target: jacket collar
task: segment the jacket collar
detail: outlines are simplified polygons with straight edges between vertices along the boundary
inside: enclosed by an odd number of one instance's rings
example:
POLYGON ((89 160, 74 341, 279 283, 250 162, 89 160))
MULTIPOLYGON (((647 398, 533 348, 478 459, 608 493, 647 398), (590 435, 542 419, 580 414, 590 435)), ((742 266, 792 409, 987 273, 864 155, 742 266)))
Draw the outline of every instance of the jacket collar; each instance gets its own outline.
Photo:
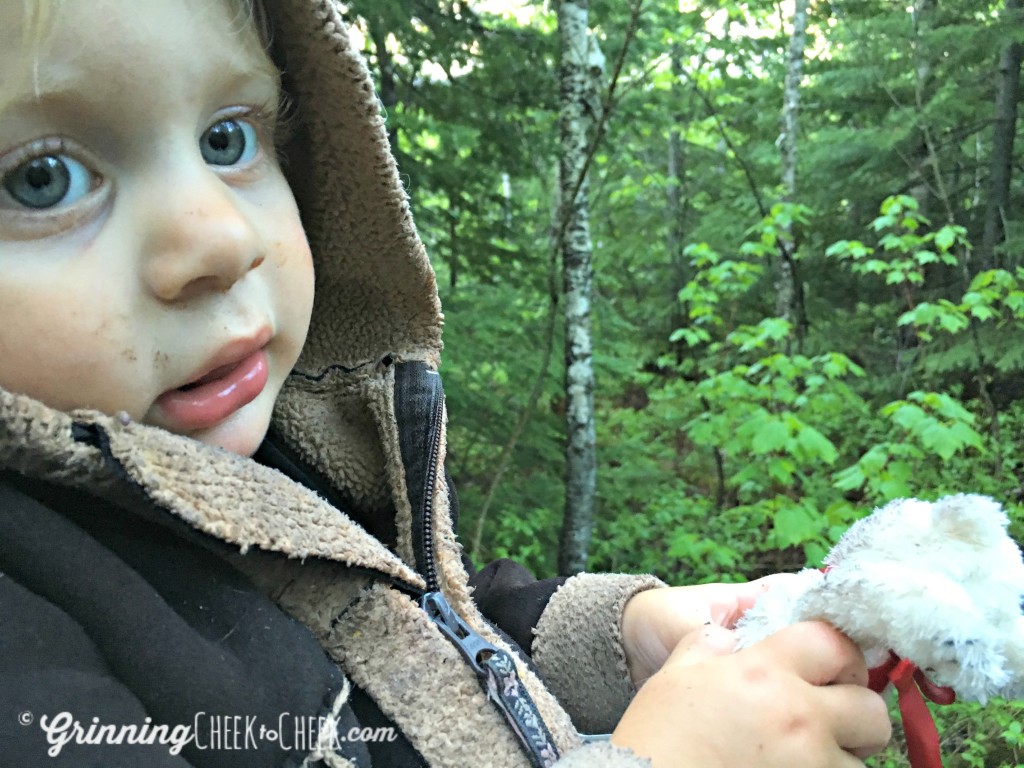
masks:
POLYGON ((27 397, 0 390, 0 467, 75 489, 86 491, 115 501, 132 492, 143 494, 160 512, 183 520, 196 530, 236 546, 243 554, 251 548, 280 553, 290 558, 316 558, 374 571, 412 587, 423 588, 422 578, 353 520, 309 490, 277 471, 240 456, 159 429, 90 411, 59 412, 27 397))

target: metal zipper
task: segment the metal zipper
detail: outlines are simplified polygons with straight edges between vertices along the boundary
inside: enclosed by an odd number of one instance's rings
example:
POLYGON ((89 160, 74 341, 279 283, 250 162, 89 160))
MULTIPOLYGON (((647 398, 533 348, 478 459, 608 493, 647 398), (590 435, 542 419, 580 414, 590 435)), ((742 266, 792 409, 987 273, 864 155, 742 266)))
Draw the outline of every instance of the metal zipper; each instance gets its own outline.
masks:
POLYGON ((433 393, 434 402, 432 406, 429 426, 431 439, 424 483, 421 521, 423 532, 424 567, 428 593, 439 591, 440 585, 437 570, 433 537, 433 499, 443 432, 442 428, 444 400, 437 387, 433 393))
POLYGON ((454 610, 441 592, 434 591, 423 595, 420 600, 421 607, 439 629, 453 644, 475 672, 486 695, 497 707, 512 728, 533 768, 550 768, 559 758, 559 752, 535 704, 518 676, 514 662, 509 654, 493 645, 471 628, 454 610))
POLYGON ((444 399, 439 385, 433 388, 429 426, 430 444, 424 481, 420 521, 422 526, 423 568, 428 590, 420 599, 420 606, 447 639, 452 643, 474 671, 487 697, 494 703, 510 725, 533 768, 547 768, 558 760, 559 754, 549 731, 535 704, 519 678, 514 661, 508 653, 496 647, 475 631, 458 615, 441 592, 435 553, 433 523, 433 500, 441 449, 444 399))

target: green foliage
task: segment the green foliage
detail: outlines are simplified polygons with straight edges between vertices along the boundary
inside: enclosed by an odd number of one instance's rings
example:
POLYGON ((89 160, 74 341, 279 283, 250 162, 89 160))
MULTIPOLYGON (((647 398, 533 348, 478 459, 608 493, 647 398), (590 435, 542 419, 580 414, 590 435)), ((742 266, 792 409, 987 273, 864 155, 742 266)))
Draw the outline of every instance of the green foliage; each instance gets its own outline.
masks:
MULTIPOLYGON (((859 241, 839 241, 826 250, 826 255, 850 262, 851 271, 855 274, 876 274, 884 278, 885 284, 921 286, 925 281, 925 270, 928 265, 939 263, 956 266, 958 261, 952 249, 956 246, 964 246, 966 230, 958 226, 946 226, 934 232, 920 231, 930 223, 919 211, 919 203, 913 198, 905 195, 886 198, 881 207, 881 215, 872 222, 872 229, 882 233, 878 243, 881 253, 876 256, 876 249, 865 245, 859 241)), ((962 330, 962 326, 954 326, 950 331, 962 330)))
MULTIPOLYGON (((975 703, 957 703, 947 706, 929 705, 939 733, 944 768, 1021 768, 1024 764, 1024 741, 1021 724, 1024 719, 1024 703, 994 700, 983 706, 975 703)), ((895 696, 891 696, 890 712, 896 726, 893 740, 886 750, 867 761, 868 768, 910 768, 904 736, 899 724, 899 716, 895 696)))
MULTIPOLYGON (((893 498, 973 491, 991 494, 1008 506, 1012 536, 1024 537, 1024 193, 1018 144, 1008 205, 1000 213, 1007 238, 992 256, 978 253, 988 201, 994 90, 1000 50, 1021 36, 1019 25, 1002 24, 1002 2, 902 3, 862 0, 812 4, 799 116, 797 193, 780 202, 779 123, 788 32, 775 3, 650 0, 626 56, 603 141, 594 151, 589 194, 595 265, 594 323, 598 454, 598 517, 591 544, 591 569, 653 572, 673 583, 742 579, 817 563, 852 521, 893 498), (791 251, 803 293, 806 322, 776 316, 780 241, 791 251)), ((390 61, 396 98, 387 110, 417 223, 437 271, 446 315, 444 377, 451 414, 448 464, 460 493, 463 539, 471 540, 485 502, 490 504, 478 561, 511 555, 544 576, 552 574, 563 499, 563 415, 559 334, 544 369, 551 295, 557 152, 557 52, 553 8, 532 4, 433 3, 350 3, 350 14, 367 35, 367 55, 379 71, 390 61), (492 490, 495 471, 539 376, 540 390, 501 482, 492 490)), ((949 766, 1021 766, 1020 706, 994 703, 937 709, 949 766)), ((626 33, 628 3, 591 2, 591 22, 611 72, 626 33)), ((905 768, 898 740, 873 766, 905 768)))

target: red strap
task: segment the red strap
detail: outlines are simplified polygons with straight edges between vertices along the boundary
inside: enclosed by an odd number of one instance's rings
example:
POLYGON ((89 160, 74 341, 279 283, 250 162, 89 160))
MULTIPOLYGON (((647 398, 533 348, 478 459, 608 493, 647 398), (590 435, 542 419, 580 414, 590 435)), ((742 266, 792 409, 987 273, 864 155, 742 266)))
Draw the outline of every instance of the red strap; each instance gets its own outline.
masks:
POLYGON ((889 683, 891 682, 889 676, 901 659, 890 651, 887 660, 880 665, 869 670, 869 682, 868 687, 875 692, 881 694, 889 683))
POLYGON ((880 693, 890 681, 898 690, 898 701, 908 748, 909 759, 912 768, 942 768, 941 754, 937 729, 924 698, 926 696, 937 704, 950 704, 956 699, 953 689, 934 685, 913 663, 890 652, 889 659, 881 665, 869 671, 869 688, 880 693))
MULTIPOLYGON (((880 665, 869 670, 869 688, 880 694, 891 681, 898 690, 898 701, 906 739, 911 768, 943 768, 938 733, 924 697, 940 705, 952 704, 955 700, 955 693, 952 688, 939 686, 931 682, 913 662, 899 657, 890 650, 888 659, 880 665)), ((819 570, 827 574, 831 567, 824 567, 819 570)))

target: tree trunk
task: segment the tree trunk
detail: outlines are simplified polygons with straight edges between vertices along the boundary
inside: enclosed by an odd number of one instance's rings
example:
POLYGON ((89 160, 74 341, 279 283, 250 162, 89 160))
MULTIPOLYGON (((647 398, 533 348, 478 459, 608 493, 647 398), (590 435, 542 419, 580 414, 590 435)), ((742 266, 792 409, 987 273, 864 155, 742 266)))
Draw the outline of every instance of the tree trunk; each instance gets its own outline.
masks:
MULTIPOLYGON (((782 131, 779 142, 781 153, 781 172, 783 191, 783 202, 792 203, 796 201, 797 187, 798 124, 800 101, 800 88, 805 50, 809 0, 796 0, 793 18, 793 29, 787 54, 782 115, 782 131)), ((782 229, 779 239, 779 267, 776 287, 777 297, 777 315, 791 322, 799 348, 806 331, 806 323, 802 288, 795 264, 796 242, 791 225, 782 229)))
POLYGON ((586 180, 583 176, 594 117, 595 96, 602 58, 588 31, 588 0, 562 0, 558 7, 558 22, 561 44, 560 92, 560 214, 565 225, 561 248, 563 268, 567 416, 566 433, 566 499, 558 561, 559 574, 568 575, 584 570, 593 522, 596 486, 596 444, 594 420, 594 375, 592 362, 591 313, 592 255, 586 180))
POLYGON ((941 169, 933 152, 934 145, 930 137, 930 129, 925 109, 933 94, 933 66, 924 43, 930 28, 937 0, 914 0, 910 8, 912 28, 911 46, 915 80, 914 119, 920 131, 919 145, 907 155, 911 173, 909 193, 918 203, 921 214, 930 220, 934 218, 935 201, 942 207, 946 201, 935 199, 942 197, 941 169))
MULTIPOLYGON (((1005 237, 1004 225, 1011 181, 1017 114, 1018 90, 1023 49, 1020 43, 1010 42, 999 57, 998 86, 995 104, 995 114, 988 194, 980 253, 982 268, 992 268, 998 265, 994 250, 1005 237)), ((1021 0, 1006 0, 1003 21, 1006 26, 1015 27, 1021 23, 1021 0)))
MULTIPOLYGON (((683 184, 685 177, 685 157, 683 152, 681 127, 684 117, 680 111, 674 111, 668 139, 667 174, 667 247, 671 278, 669 285, 668 305, 673 309, 670 313, 670 326, 667 330, 667 336, 687 324, 689 320, 687 310, 677 296, 690 280, 684 254, 684 209, 682 200, 683 184)), ((672 71, 675 76, 672 91, 673 101, 679 101, 678 85, 682 70, 681 55, 674 52, 672 59, 672 71)), ((687 346, 682 340, 673 344, 677 363, 681 363, 687 346)))
MULTIPOLYGON (((381 18, 367 17, 366 21, 370 39, 373 44, 379 71, 378 95, 386 113, 390 114, 398 103, 394 59, 387 47, 388 32, 381 18)), ((388 138, 392 153, 397 159, 398 145, 394 120, 388 122, 388 138)))

